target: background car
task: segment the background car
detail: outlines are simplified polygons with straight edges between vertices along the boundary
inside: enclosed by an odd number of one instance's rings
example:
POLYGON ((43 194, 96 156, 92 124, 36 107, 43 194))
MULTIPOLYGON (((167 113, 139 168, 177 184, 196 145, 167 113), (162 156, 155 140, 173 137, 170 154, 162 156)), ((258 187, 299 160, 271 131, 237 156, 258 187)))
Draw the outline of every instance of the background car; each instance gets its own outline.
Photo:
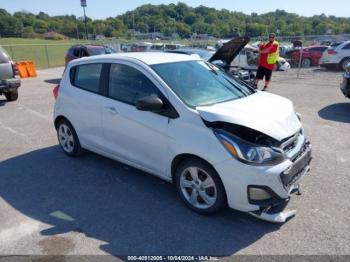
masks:
POLYGON ((65 57, 66 64, 70 61, 78 58, 90 56, 98 55, 115 53, 115 51, 110 47, 103 45, 77 45, 72 47, 68 50, 68 51, 65 57))
POLYGON ((175 53, 184 54, 197 56, 202 59, 206 61, 208 61, 215 53, 215 51, 211 51, 203 49, 195 48, 179 48, 181 49, 170 50, 166 52, 175 53))
POLYGON ((318 66, 319 64, 320 59, 323 53, 328 47, 329 46, 324 46, 320 45, 316 46, 317 45, 313 46, 310 46, 302 49, 294 50, 291 53, 291 64, 297 66, 299 65, 300 57, 300 55, 302 55, 301 59, 301 67, 305 67, 306 68, 312 66, 318 66))
POLYGON ((334 68, 338 69, 345 70, 348 63, 350 63, 350 41, 344 41, 346 42, 332 44, 325 52, 323 52, 320 62, 320 66, 326 68, 334 68))
POLYGON ((19 74, 18 73, 17 67, 10 57, 1 46, 0 49, 0 95, 4 94, 7 100, 9 101, 13 101, 17 100, 18 96, 18 88, 19 88, 21 84, 21 80, 15 76, 19 74))
MULTIPOLYGON (((252 44, 252 45, 248 44, 243 47, 238 54, 231 63, 231 66, 235 67, 239 67, 248 70, 257 70, 259 58, 258 48, 256 45, 252 44)), ((279 71, 286 71, 290 69, 290 63, 284 58, 280 56, 278 61, 276 65, 276 70, 279 71)))

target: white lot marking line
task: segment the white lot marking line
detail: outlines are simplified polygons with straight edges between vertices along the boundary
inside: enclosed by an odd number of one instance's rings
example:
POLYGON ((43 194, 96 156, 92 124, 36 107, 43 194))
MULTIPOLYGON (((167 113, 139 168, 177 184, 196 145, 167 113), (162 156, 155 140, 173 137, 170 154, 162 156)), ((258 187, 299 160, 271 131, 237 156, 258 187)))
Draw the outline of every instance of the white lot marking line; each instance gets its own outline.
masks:
POLYGON ((5 246, 5 244, 10 244, 17 241, 22 238, 33 233, 34 232, 39 230, 40 224, 40 223, 36 221, 31 220, 29 221, 25 221, 15 226, 8 228, 4 230, 0 231, 0 246, 5 246))
POLYGON ((17 102, 18 105, 22 107, 29 112, 43 119, 51 122, 53 120, 49 117, 47 117, 47 116, 32 109, 31 109, 28 107, 24 105, 17 102))
POLYGON ((9 127, 5 125, 0 121, 0 127, 12 133, 21 137, 26 140, 27 138, 27 136, 26 135, 15 130, 10 127, 9 127))

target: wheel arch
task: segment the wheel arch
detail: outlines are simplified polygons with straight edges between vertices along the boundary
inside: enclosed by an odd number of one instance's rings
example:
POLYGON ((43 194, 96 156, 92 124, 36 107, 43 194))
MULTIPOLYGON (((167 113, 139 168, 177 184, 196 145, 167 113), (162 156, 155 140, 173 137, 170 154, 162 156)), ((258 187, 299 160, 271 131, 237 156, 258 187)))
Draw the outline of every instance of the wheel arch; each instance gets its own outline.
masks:
POLYGON ((58 124, 61 120, 65 120, 71 124, 74 129, 75 130, 76 130, 74 126, 70 120, 69 122, 69 120, 66 116, 62 115, 59 115, 55 118, 54 123, 55 128, 57 131, 58 125, 58 124))
MULTIPOLYGON (((171 180, 174 184, 175 175, 177 167, 184 161, 190 159, 196 159, 202 161, 210 166, 218 175, 220 179, 222 184, 224 185, 222 180, 220 176, 214 166, 209 162, 203 158, 193 154, 187 153, 181 153, 183 154, 179 154, 172 160, 171 167, 171 180)), ((225 193, 226 195, 226 192, 225 193)))

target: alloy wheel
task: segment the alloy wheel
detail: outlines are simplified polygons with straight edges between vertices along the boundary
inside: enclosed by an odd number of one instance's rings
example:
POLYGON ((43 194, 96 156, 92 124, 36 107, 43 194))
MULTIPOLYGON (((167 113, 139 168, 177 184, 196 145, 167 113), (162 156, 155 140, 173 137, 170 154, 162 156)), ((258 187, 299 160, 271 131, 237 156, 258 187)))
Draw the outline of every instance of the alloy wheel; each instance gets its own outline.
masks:
POLYGON ((65 151, 68 153, 72 153, 74 149, 74 139, 73 134, 69 127, 67 125, 63 124, 62 123, 59 127, 58 132, 58 136, 60 144, 64 150, 65 151))
POLYGON ((200 168, 196 167, 189 167, 184 169, 180 176, 180 185, 181 191, 183 195, 188 202, 190 204, 194 207, 201 209, 207 209, 214 205, 217 199, 217 189, 215 183, 213 179, 207 172, 200 168))

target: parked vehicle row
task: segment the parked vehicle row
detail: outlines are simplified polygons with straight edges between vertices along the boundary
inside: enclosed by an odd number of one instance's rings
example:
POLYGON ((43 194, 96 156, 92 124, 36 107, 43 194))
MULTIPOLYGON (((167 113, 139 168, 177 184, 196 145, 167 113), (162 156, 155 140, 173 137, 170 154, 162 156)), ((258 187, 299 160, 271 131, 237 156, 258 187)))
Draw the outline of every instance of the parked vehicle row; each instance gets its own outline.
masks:
POLYGON ((330 69, 334 69, 345 70, 347 65, 350 61, 350 41, 345 41, 343 42, 335 42, 330 44, 330 46, 322 45, 316 45, 303 48, 292 49, 286 52, 285 54, 289 61, 291 61, 291 65, 298 66, 300 61, 300 55, 301 57, 301 67, 320 66, 324 68, 330 69))
POLYGON ((299 62, 301 63, 301 67, 306 68, 310 67, 311 66, 318 66, 321 58, 324 51, 327 50, 328 46, 316 45, 312 46, 311 46, 304 48, 291 50, 286 52, 286 55, 290 57, 291 64, 296 67, 299 66, 299 62))
POLYGON ((292 194, 297 191, 300 179, 308 173, 311 159, 311 148, 302 128, 299 115, 295 112, 291 101, 275 95, 258 91, 236 80, 214 65, 194 56, 168 53, 148 53, 124 53, 83 58, 69 63, 63 75, 60 85, 54 89, 55 102, 54 121, 59 143, 66 154, 70 156, 77 156, 85 149, 125 163, 150 173, 175 184, 180 197, 188 207, 197 212, 205 214, 215 212, 227 205, 231 208, 247 212, 262 219, 274 222, 283 222, 296 213, 285 209, 292 194))

